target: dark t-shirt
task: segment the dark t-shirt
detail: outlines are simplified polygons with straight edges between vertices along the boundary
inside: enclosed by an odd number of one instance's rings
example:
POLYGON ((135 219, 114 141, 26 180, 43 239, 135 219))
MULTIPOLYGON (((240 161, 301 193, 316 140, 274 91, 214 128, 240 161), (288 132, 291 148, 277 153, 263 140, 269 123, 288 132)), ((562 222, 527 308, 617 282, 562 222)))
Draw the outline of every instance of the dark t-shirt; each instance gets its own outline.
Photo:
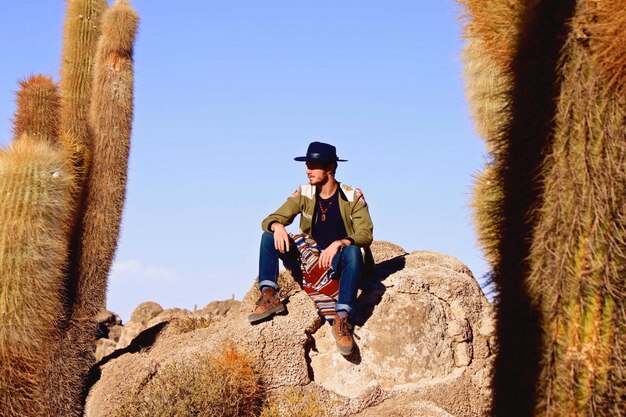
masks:
POLYGON ((339 189, 334 194, 334 195, 327 199, 322 199, 318 193, 316 197, 316 204, 314 212, 312 230, 312 235, 321 249, 325 249, 334 241, 348 237, 341 215, 339 204, 339 189))

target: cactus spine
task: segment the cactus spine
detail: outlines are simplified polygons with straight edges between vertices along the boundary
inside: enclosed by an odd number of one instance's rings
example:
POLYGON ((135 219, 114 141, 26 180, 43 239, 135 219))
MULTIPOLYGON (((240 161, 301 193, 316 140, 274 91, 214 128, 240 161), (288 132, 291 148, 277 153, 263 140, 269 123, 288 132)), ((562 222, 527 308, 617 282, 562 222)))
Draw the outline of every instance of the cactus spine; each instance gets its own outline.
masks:
POLYGON ((63 309, 63 293, 64 269, 67 258, 67 242, 64 231, 69 218, 71 178, 65 171, 64 153, 58 146, 24 135, 8 148, 0 151, 0 278, 0 361, 2 368, 0 375, 0 415, 7 417, 52 415, 45 402, 46 372, 52 347, 61 334, 57 322, 59 312, 63 309))
POLYGON ((14 128, 14 140, 18 140, 25 134, 29 137, 35 140, 45 140, 55 144, 59 139, 59 120, 60 102, 59 89, 50 76, 39 75, 29 76, 26 80, 20 82, 20 88, 17 93, 17 110, 13 120, 14 128))
MULTIPOLYGON (((505 92, 509 105, 504 108, 504 115, 483 128, 486 119, 474 114, 480 131, 487 143, 494 163, 479 177, 475 200, 490 196, 483 182, 493 179, 501 185, 502 198, 474 202, 480 239, 487 242, 487 255, 492 262, 493 278, 498 290, 497 306, 499 347, 493 384, 495 389, 494 414, 501 416, 581 416, 590 415, 617 416, 626 413, 623 399, 626 382, 624 356, 626 341, 623 323, 626 263, 626 92, 624 86, 626 56, 622 33, 626 18, 623 2, 613 0, 549 2, 536 0, 525 4, 513 22, 518 32, 515 36, 505 92)), ((488 34, 475 28, 491 27, 506 15, 500 6, 484 10, 472 1, 464 1, 471 20, 466 29, 469 49, 483 44, 494 52, 485 51, 483 64, 499 70, 498 47, 488 45, 488 34)), ((478 49, 474 55, 466 53, 469 97, 474 108, 484 106, 473 92, 482 76, 470 70, 480 58, 478 49)))

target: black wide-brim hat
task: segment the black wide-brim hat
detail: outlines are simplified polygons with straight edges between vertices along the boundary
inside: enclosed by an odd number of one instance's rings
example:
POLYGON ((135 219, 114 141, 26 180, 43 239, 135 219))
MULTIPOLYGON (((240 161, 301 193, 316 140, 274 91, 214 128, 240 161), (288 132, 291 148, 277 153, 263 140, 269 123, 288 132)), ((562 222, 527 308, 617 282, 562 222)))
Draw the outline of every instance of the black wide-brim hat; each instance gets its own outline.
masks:
POLYGON ((336 154, 336 150, 335 146, 328 144, 320 142, 311 142, 308 148, 306 156, 303 156, 294 158, 295 161, 318 162, 345 162, 348 160, 339 159, 336 154))

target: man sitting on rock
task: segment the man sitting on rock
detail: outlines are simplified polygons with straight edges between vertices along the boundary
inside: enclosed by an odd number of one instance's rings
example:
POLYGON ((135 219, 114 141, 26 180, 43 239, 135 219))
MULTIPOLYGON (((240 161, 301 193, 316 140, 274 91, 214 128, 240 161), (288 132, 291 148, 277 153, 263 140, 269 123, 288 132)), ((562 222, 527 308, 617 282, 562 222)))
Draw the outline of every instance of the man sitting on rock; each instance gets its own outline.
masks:
POLYGON ((282 260, 284 265, 294 276, 301 277, 307 260, 302 259, 294 241, 285 228, 300 214, 300 228, 303 234, 314 241, 321 252, 316 262, 334 279, 340 277, 338 288, 338 297, 332 317, 332 330, 339 352, 347 356, 353 351, 354 343, 349 317, 353 312, 363 267, 362 248, 368 250, 373 238, 373 226, 365 200, 360 190, 338 182, 335 177, 338 162, 346 162, 337 157, 335 147, 326 143, 312 142, 308 148, 306 156, 296 157, 295 161, 306 161, 308 184, 300 186, 279 209, 263 220, 262 225, 264 232, 261 239, 259 273, 259 284, 261 295, 253 312, 249 317, 250 323, 255 324, 285 310, 284 306, 279 297, 278 274, 278 259, 282 260))

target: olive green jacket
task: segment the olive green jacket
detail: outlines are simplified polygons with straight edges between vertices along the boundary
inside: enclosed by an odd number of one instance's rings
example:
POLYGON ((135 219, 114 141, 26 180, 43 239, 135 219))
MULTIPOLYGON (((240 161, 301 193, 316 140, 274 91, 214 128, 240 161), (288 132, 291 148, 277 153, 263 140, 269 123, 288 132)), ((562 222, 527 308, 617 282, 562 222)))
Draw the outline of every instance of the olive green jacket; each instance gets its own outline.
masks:
MULTIPOLYGON (((344 184, 339 183, 340 196, 339 200, 340 212, 348 235, 346 238, 352 241, 356 246, 367 248, 373 241, 373 225, 366 202, 361 191, 344 184)), ((308 184, 299 187, 278 210, 266 217, 262 223, 263 230, 270 232, 271 224, 277 222, 285 226, 291 224, 296 216, 301 213, 300 228, 303 233, 315 239, 311 234, 314 211, 316 204, 316 187, 308 184)))

